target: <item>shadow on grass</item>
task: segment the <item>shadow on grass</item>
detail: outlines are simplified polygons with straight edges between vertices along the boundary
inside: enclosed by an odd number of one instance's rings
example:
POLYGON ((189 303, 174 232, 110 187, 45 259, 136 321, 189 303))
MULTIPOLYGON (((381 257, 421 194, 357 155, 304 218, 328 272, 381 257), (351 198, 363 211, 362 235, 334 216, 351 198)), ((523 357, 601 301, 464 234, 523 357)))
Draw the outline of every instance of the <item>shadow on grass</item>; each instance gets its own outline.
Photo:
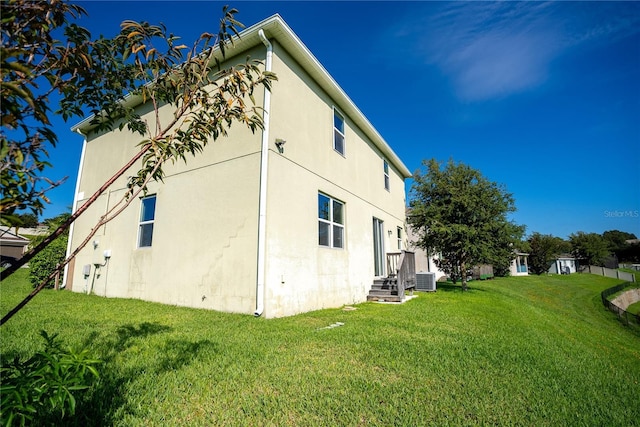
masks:
POLYGON ((454 284, 451 282, 437 282, 436 287, 437 291, 450 292, 486 292, 486 290, 477 288, 474 284, 480 283, 476 281, 472 281, 467 283, 467 287, 468 287, 467 291, 463 291, 461 283, 454 284))
POLYGON ((131 324, 118 327, 114 333, 103 334, 93 331, 84 342, 103 363, 99 368, 100 379, 97 385, 79 403, 75 417, 67 420, 67 425, 88 426, 116 425, 128 413, 132 414, 142 410, 134 407, 128 398, 132 386, 142 375, 157 375, 180 369, 198 358, 200 354, 217 350, 216 344, 206 340, 193 342, 185 340, 168 339, 154 348, 149 348, 149 336, 171 332, 173 328, 157 323, 142 323, 138 325, 131 324), (132 356, 122 355, 128 351, 132 356))

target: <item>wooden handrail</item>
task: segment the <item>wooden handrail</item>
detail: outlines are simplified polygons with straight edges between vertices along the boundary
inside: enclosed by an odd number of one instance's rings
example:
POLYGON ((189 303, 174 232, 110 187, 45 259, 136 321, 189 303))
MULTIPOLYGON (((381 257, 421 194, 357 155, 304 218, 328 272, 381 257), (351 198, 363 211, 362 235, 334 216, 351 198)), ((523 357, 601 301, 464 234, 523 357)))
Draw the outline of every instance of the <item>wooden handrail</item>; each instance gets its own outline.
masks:
POLYGON ((404 299, 404 294, 406 289, 414 289, 416 284, 415 261, 415 253, 413 252, 403 250, 401 253, 387 253, 387 259, 388 273, 389 277, 396 277, 398 294, 403 301, 404 299))
POLYGON ((401 252, 396 252, 392 253, 386 253, 387 261, 387 277, 396 277, 397 273, 399 267, 402 254, 401 252))

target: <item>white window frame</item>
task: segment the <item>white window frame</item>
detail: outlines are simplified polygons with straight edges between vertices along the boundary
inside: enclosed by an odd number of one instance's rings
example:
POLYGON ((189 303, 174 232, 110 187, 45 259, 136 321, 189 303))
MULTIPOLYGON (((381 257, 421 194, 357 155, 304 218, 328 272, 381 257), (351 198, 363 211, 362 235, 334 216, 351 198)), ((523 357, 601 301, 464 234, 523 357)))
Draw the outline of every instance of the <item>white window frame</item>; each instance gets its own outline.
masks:
POLYGON ((403 228, 398 226, 397 229, 397 244, 398 250, 403 250, 402 230, 402 229, 403 228))
POLYGON ((383 159, 383 164, 384 182, 385 190, 390 191, 390 180, 389 169, 389 165, 387 161, 383 159))
POLYGON ((153 238, 153 229, 155 221, 155 217, 157 198, 155 194, 147 196, 141 198, 140 209, 139 222, 138 226, 137 247, 140 248, 147 248, 152 246, 153 238), (144 220, 143 216, 145 213, 145 200, 150 200, 154 198, 153 212, 152 219, 144 220), (151 236, 150 241, 148 245, 143 245, 142 243, 143 231, 142 233, 143 227, 149 226, 148 225, 152 226, 151 232, 151 236))
POLYGON ((345 117, 339 110, 334 107, 333 110, 333 117, 332 115, 333 123, 333 137, 332 135, 333 143, 333 149, 341 155, 345 156, 346 151, 346 147, 345 124, 346 124, 345 117), (342 150, 339 150, 336 145, 336 133, 342 137, 342 150), (336 127, 336 116, 340 118, 342 122, 342 131, 336 127))
POLYGON ((318 213, 318 246, 339 249, 344 249, 346 245, 345 220, 345 203, 330 196, 322 192, 318 192, 318 211, 320 206, 320 197, 324 197, 328 199, 329 210, 327 213, 327 218, 322 218, 319 212, 318 213), (337 204, 341 206, 342 214, 342 223, 336 221, 334 213, 334 204, 337 204), (323 244, 320 239, 321 233, 321 227, 325 224, 328 228, 327 244, 323 244), (337 245, 335 239, 335 234, 336 230, 340 230, 341 234, 341 240, 338 242, 342 245, 337 245))

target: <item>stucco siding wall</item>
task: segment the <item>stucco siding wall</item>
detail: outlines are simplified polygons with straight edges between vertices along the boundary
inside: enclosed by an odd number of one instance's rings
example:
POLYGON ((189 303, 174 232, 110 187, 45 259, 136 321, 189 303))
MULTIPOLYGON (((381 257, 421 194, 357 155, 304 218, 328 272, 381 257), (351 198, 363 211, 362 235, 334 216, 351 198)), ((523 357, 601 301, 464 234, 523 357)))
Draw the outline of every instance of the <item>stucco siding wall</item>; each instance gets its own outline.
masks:
POLYGON ((392 252, 398 247, 395 237, 396 227, 404 227, 403 218, 398 218, 366 201, 352 193, 302 168, 276 153, 271 153, 270 182, 276 184, 270 187, 268 199, 268 233, 265 316, 276 317, 364 301, 374 279, 373 248, 373 217, 383 220, 385 228, 384 244, 387 251, 392 252), (344 202, 345 218, 345 248, 331 248, 318 245, 318 191, 344 202), (387 231, 392 230, 391 237, 387 231))
MULTIPOLYGON (((119 131, 117 123, 112 131, 90 132, 87 136, 87 146, 79 189, 80 194, 88 197, 109 178, 132 158, 139 150, 138 144, 148 136, 144 137, 129 131, 125 128, 119 131)), ((222 136, 215 141, 210 141, 210 147, 215 145, 215 149, 207 149, 205 153, 199 153, 194 156, 187 155, 188 166, 181 161, 174 164, 168 162, 164 169, 167 175, 183 172, 249 155, 260 151, 260 130, 253 134, 245 125, 235 122, 229 132, 229 137, 222 136)), ((150 103, 137 107, 137 111, 150 128, 155 131, 156 121, 155 114, 150 103)), ((175 108, 169 105, 165 105, 160 107, 158 116, 162 127, 166 127, 173 119, 175 108)), ((138 162, 114 184, 112 188, 124 188, 127 183, 127 177, 135 173, 140 168, 141 162, 138 162)), ((246 60, 245 54, 230 58, 223 66, 230 66, 239 64, 246 60)), ((254 94, 256 106, 263 107, 263 91, 260 87, 254 94)), ((257 58, 264 57, 263 49, 251 49, 247 54, 257 58)), ((247 97, 246 102, 251 105, 250 101, 247 97)))
MULTIPOLYGON (((149 194, 157 194, 153 241, 151 248, 137 248, 138 227, 141 201, 137 199, 117 218, 100 229, 92 241, 98 242, 96 248, 92 243, 78 255, 73 272, 73 291, 81 292, 88 288, 100 296, 137 298, 171 304, 251 314, 255 308, 255 294, 260 150, 260 131, 254 134, 242 124, 234 123, 229 135, 212 142, 197 156, 187 158, 187 164, 181 161, 166 165, 164 183, 150 183, 149 194), (104 263, 103 250, 110 250, 112 255, 107 265, 96 269, 93 265, 104 263), (84 278, 83 266, 92 265, 90 277, 84 278)), ((125 130, 89 134, 79 188, 79 207, 108 178, 140 150, 137 145, 142 138, 125 130)), ((126 177, 136 172, 140 166, 138 162, 75 223, 72 247, 77 247, 100 217, 125 195, 126 177)), ((139 111, 153 129, 154 115, 148 106, 140 106, 139 111)), ((163 106, 160 112, 160 119, 166 123, 174 113, 170 106, 163 106)), ((257 105, 262 106, 262 89, 255 94, 257 105)))
POLYGON ((344 157, 333 149, 333 102, 287 54, 276 47, 274 58, 274 70, 280 78, 272 97, 271 141, 277 138, 285 139, 284 153, 280 154, 274 149, 270 153, 267 229, 267 267, 265 289, 265 316, 276 317, 364 301, 374 279, 373 244, 373 216, 384 221, 384 244, 387 252, 397 252, 396 229, 400 226, 404 230, 404 181, 392 166, 390 175, 391 183, 390 192, 384 189, 383 156, 352 123, 349 117, 345 117, 346 150, 344 157), (318 244, 318 195, 319 191, 345 204, 345 247, 341 249, 324 247, 318 244))
MULTIPOLYGON (((111 249, 111 258, 106 266, 97 271, 93 267, 89 282, 96 294, 113 297, 129 297, 172 304, 234 312, 252 313, 255 302, 255 272, 257 223, 258 211, 257 206, 259 155, 255 154, 213 166, 167 177, 163 185, 153 184, 149 192, 157 197, 152 247, 137 248, 140 201, 136 199, 122 215, 102 229, 93 240, 100 243, 94 250, 92 244, 78 256, 74 273, 74 290, 80 292, 84 290, 83 264, 103 263, 103 250, 111 249)), ((76 229, 81 231, 74 240, 75 247, 89 225, 88 218, 97 218, 99 210, 98 206, 76 229)), ((112 193, 111 204, 117 200, 118 194, 112 193)))
MULTIPOLYGON (((404 182, 395 165, 390 164, 390 191, 384 188, 383 155, 345 114, 346 151, 344 157, 333 149, 333 101, 275 41, 273 69, 278 76, 271 98, 266 243, 265 317, 277 317, 364 301, 374 278, 372 217, 384 220, 384 244, 387 252, 397 252, 397 227, 405 228, 405 203, 404 182), (318 245, 318 191, 345 203, 345 247, 339 250, 318 245), (277 138, 286 139, 284 153, 279 153, 274 145, 277 138)), ((86 286, 98 295, 135 298, 172 304, 250 314, 255 310, 256 293, 261 132, 253 134, 241 125, 235 125, 228 137, 217 140, 196 157, 166 167, 164 183, 150 185, 149 193, 157 196, 152 247, 136 248, 141 201, 137 199, 116 220, 101 228, 95 237, 96 247, 91 244, 79 254, 73 272, 73 291, 83 292, 86 286), (103 250, 111 250, 111 258, 106 266, 97 268, 92 265, 104 263, 103 250), (85 279, 82 267, 91 264, 91 274, 85 279)), ((80 184, 81 203, 121 165, 135 154, 140 137, 118 130, 89 137, 80 184)), ((72 246, 77 246, 100 216, 124 194, 126 183, 124 177, 76 223, 72 246)), ((253 58, 264 58, 264 45, 250 51, 253 58)), ((263 94, 261 90, 255 94, 258 105, 262 105, 263 94)), ((163 107, 162 118, 171 113, 169 107, 163 107)))
POLYGON ((393 214, 404 219, 404 200, 405 196, 404 179, 398 172, 394 165, 390 163, 390 191, 384 190, 383 162, 385 158, 349 117, 345 115, 345 152, 344 157, 333 149, 333 106, 345 114, 338 104, 325 93, 291 57, 276 44, 274 50, 273 67, 279 78, 272 95, 272 108, 271 139, 279 138, 286 139, 285 154, 288 159, 322 177, 328 177, 335 185, 348 189, 376 205, 393 210, 393 214))

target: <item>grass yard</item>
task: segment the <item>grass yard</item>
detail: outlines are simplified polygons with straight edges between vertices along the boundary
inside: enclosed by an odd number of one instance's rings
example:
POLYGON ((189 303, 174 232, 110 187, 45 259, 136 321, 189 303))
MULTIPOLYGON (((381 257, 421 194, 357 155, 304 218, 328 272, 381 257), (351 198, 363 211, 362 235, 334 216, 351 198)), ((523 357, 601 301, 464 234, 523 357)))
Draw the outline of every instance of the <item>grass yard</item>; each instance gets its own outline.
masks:
POLYGON ((639 314, 640 312, 640 301, 637 302, 632 304, 628 306, 626 311, 633 314, 639 314))
MULTIPOLYGON (((600 291, 621 282, 603 277, 577 274, 566 276, 517 277, 470 283, 471 291, 463 293, 458 286, 442 285, 436 293, 424 293, 402 305, 367 303, 357 305, 355 310, 330 309, 274 320, 161 305, 134 300, 110 299, 67 292, 44 291, 0 330, 2 356, 28 355, 42 346, 39 330, 56 333, 69 345, 86 344, 103 363, 99 385, 80 399, 76 418, 66 425, 180 426, 417 426, 428 425, 625 426, 640 425, 640 333, 624 326, 600 303, 600 291), (343 326, 327 328, 339 321, 343 326)), ((2 283, 0 305, 3 315, 29 291, 25 269, 2 283)))

